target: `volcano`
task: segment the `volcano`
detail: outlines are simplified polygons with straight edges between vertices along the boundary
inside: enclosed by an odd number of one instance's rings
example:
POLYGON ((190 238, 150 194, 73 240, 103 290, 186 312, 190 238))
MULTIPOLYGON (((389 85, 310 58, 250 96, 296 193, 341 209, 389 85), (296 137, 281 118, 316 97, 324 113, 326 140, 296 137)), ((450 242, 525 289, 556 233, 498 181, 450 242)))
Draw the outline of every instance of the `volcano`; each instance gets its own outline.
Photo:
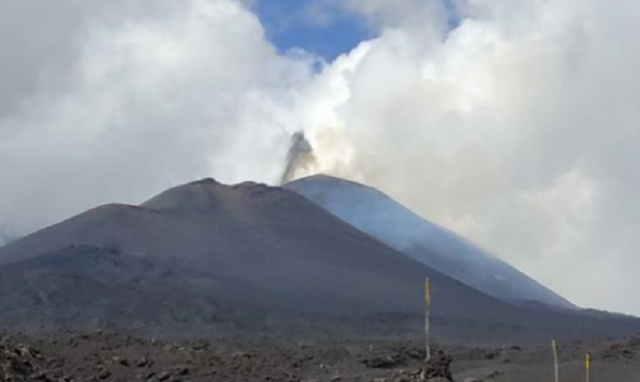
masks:
POLYGON ((573 304, 505 262, 481 249, 458 235, 421 217, 383 193, 373 188, 353 182, 325 175, 316 175, 288 183, 285 187, 306 197, 346 222, 401 252, 449 276, 485 293, 507 301, 525 303, 535 302, 561 308, 575 308, 573 304))
POLYGON ((49 330, 114 327, 156 336, 276 335, 280 333, 312 335, 338 332, 344 335, 420 332, 422 323, 424 278, 430 277, 433 288, 434 331, 449 339, 490 338, 509 338, 515 335, 537 337, 542 333, 556 333, 560 336, 572 336, 621 334, 639 331, 640 322, 632 318, 578 312, 516 306, 484 293, 396 250, 335 216, 292 190, 249 182, 236 185, 224 185, 212 179, 204 179, 167 190, 137 206, 116 204, 100 206, 16 241, 0 249, 0 324, 4 329, 27 330, 49 330))

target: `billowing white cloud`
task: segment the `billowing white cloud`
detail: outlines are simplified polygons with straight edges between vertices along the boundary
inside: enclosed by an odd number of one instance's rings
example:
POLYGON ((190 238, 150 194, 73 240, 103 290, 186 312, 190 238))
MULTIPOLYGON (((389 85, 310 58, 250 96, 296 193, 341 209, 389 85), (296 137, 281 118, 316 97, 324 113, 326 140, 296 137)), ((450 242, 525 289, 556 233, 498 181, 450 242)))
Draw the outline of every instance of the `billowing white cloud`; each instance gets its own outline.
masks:
MULTIPOLYGON (((324 72, 325 91, 334 87, 333 96, 323 96, 327 119, 310 127, 320 138, 328 125, 348 150, 316 145, 317 170, 332 172, 377 186, 429 218, 459 232, 516 265, 579 304, 640 313, 640 306, 627 296, 640 292, 634 271, 640 264, 634 253, 640 242, 635 232, 639 227, 640 213, 637 151, 640 147, 640 74, 640 52, 632 48, 631 38, 640 31, 634 20, 640 15, 640 6, 600 1, 477 1, 460 5, 466 16, 458 28, 439 40, 404 27, 383 28, 380 36, 340 59, 324 72)), ((311 143, 319 139, 308 133, 311 143)))
MULTIPOLYGON (((54 44, 75 57, 70 64, 40 81, 31 93, 20 98, 16 108, 0 116, 0 215, 8 236, 27 232, 106 201, 138 202, 172 184, 211 175, 230 182, 251 178, 265 181, 277 176, 294 125, 285 112, 292 98, 312 76, 308 57, 280 57, 266 39, 258 19, 238 3, 225 0, 192 0, 164 10, 128 11, 126 0, 112 7, 121 17, 101 19, 82 14, 66 22, 86 25, 78 28, 82 38, 64 41, 72 45, 54 44)), ((50 67, 32 69, 35 74, 46 72, 50 67)))
MULTIPOLYGON (((316 72, 317 59, 301 51, 281 57, 265 38, 259 20, 238 1, 212 0, 140 2, 125 0, 109 2, 65 0, 56 4, 49 23, 42 23, 40 13, 14 4, 14 17, 0 11, 0 26, 11 32, 12 60, 0 60, 0 122, 0 231, 9 236, 23 234, 104 201, 138 202, 159 189, 207 174, 228 182, 249 179, 278 182, 292 132, 304 130, 315 151, 315 169, 375 185, 428 218, 454 230, 499 255, 578 304, 640 314, 640 305, 630 297, 640 292, 636 278, 638 238, 640 174, 636 153, 640 148, 640 52, 633 47, 633 37, 639 34, 640 3, 597 0, 469 0, 456 2, 462 18, 459 28, 447 32, 447 14, 439 2, 409 0, 343 1, 339 6, 363 15, 380 34, 316 72), (28 34, 36 24, 48 25, 45 39, 28 34)), ((45 10, 53 3, 42 0, 18 2, 45 10)))

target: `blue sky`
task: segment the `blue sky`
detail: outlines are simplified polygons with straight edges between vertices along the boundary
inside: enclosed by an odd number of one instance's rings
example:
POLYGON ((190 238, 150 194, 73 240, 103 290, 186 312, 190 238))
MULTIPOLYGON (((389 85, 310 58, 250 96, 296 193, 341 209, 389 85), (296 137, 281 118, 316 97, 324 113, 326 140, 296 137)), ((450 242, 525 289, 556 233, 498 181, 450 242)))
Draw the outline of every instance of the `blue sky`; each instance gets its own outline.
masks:
POLYGON ((255 10, 266 29, 269 38, 279 50, 284 51, 294 48, 301 48, 319 55, 328 60, 332 60, 339 55, 352 49, 360 42, 371 36, 371 32, 362 18, 354 14, 334 9, 326 9, 320 15, 313 12, 317 0, 257 0, 255 10))
MULTIPOLYGON (((256 0, 254 9, 266 29, 269 38, 279 50, 283 52, 293 48, 300 48, 323 57, 330 62, 339 55, 349 51, 362 41, 372 37, 373 32, 362 17, 335 6, 328 6, 329 2, 318 0, 256 0)), ((455 0, 442 0, 449 12, 449 24, 452 29, 458 25, 460 19, 456 11, 455 0)))

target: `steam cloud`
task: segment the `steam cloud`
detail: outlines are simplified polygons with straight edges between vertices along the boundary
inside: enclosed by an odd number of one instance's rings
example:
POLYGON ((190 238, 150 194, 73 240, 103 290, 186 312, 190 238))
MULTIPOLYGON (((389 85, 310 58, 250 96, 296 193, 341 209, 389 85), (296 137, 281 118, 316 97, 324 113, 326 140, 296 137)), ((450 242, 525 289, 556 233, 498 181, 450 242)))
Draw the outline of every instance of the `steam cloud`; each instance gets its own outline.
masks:
POLYGON ((10 60, 0 60, 0 230, 5 238, 16 237, 105 201, 137 202, 162 189, 204 175, 231 182, 247 179, 272 182, 322 171, 376 186, 428 218, 450 228, 504 258, 578 304, 640 314, 640 305, 630 297, 640 293, 637 280, 640 210, 640 161, 635 159, 640 148, 640 52, 633 47, 632 37, 640 34, 640 3, 599 0, 469 0, 456 3, 462 20, 457 28, 449 30, 446 11, 440 2, 411 0, 324 1, 322 16, 345 9, 362 14, 379 34, 329 64, 300 50, 278 55, 248 5, 228 0, 157 1, 152 2, 79 0, 29 0, 0 3, 0 24, 4 36, 17 36, 8 41, 10 60), (313 147, 313 158, 291 172, 285 167, 310 153, 303 144, 287 157, 293 134, 313 147))

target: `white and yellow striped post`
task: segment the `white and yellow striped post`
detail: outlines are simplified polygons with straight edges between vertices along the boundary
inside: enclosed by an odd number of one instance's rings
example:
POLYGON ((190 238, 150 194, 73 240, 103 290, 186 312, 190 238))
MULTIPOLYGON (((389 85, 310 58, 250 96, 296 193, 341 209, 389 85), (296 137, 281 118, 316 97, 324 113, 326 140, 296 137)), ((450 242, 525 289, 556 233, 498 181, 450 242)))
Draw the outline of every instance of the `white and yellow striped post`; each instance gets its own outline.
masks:
POLYGON ((555 339, 553 339, 552 342, 552 346, 554 358, 554 368, 555 382, 559 382, 559 374, 558 359, 557 348, 555 339))
POLYGON ((431 357, 430 340, 430 314, 431 296, 431 292, 430 279, 427 277, 425 280, 424 290, 425 306, 425 346, 426 356, 425 360, 426 362, 430 361, 431 357))
POLYGON ((585 368, 586 382, 590 382, 590 376, 591 362, 591 358, 590 353, 586 353, 585 360, 585 368))

